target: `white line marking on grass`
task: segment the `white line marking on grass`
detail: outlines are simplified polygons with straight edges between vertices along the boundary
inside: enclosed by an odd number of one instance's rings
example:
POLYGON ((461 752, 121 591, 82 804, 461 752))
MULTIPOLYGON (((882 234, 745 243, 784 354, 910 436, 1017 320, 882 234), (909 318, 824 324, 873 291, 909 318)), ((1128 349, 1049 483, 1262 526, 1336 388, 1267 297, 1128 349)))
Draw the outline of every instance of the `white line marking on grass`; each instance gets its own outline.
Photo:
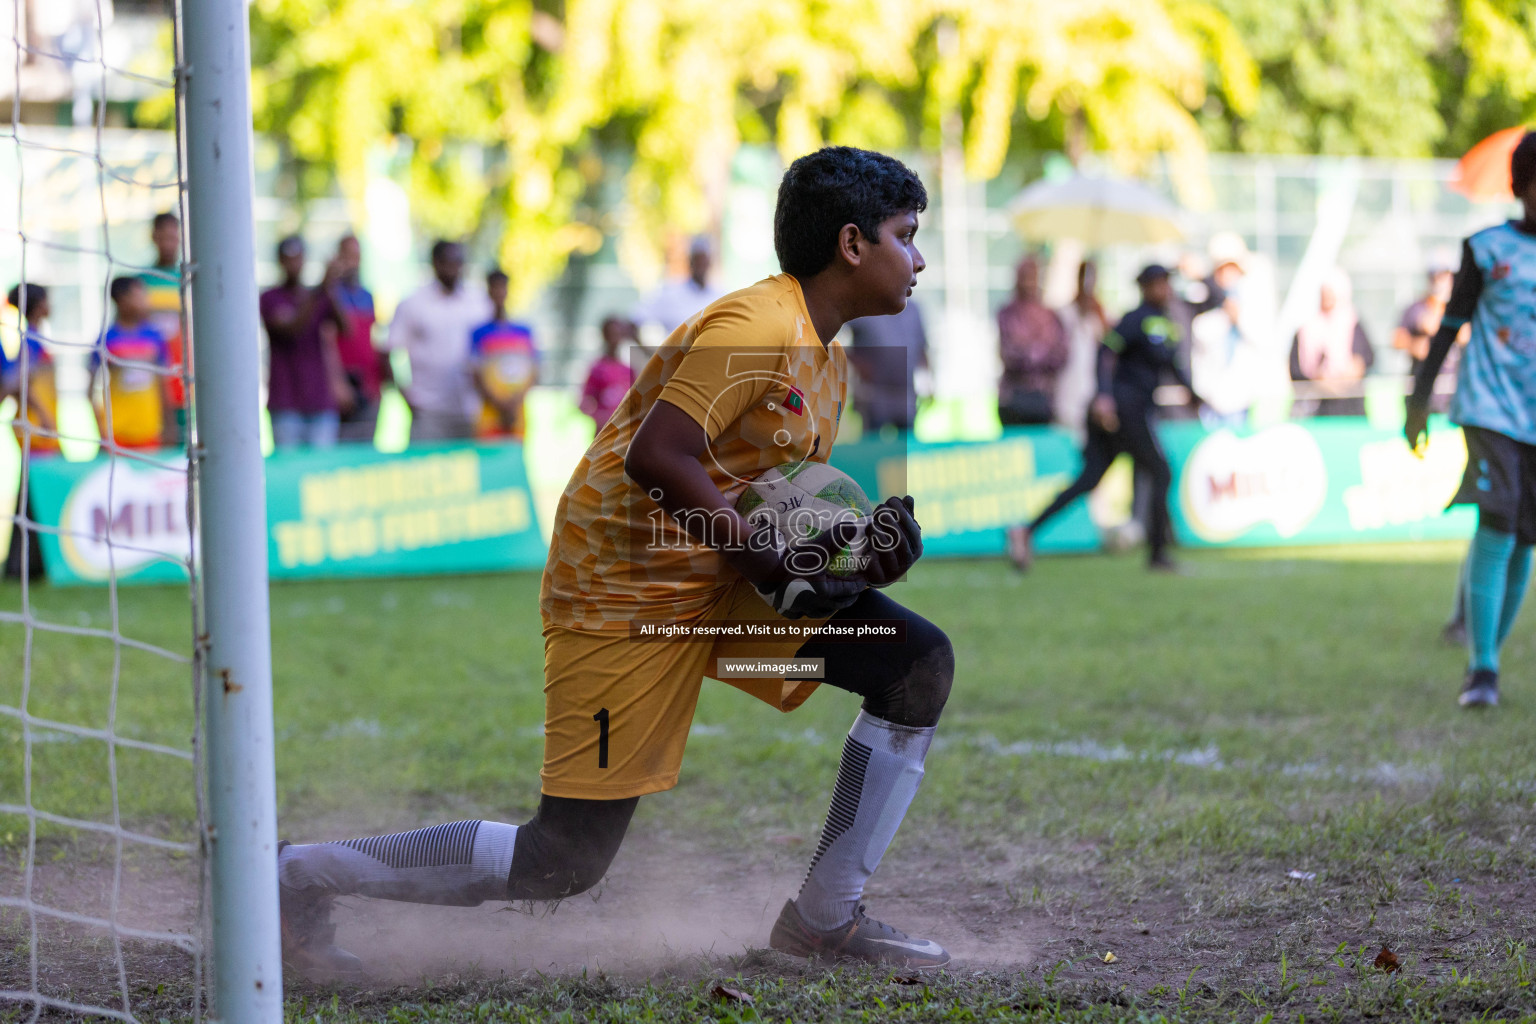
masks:
POLYGON ((1141 762, 1162 761, 1203 768, 1222 769, 1227 768, 1214 745, 1192 750, 1133 751, 1120 744, 1111 747, 1090 739, 1058 741, 1040 741, 1022 740, 1005 745, 989 734, 983 734, 970 741, 976 746, 990 753, 1005 756, 1023 756, 1040 755, 1079 758, 1102 762, 1136 761, 1141 762))
POLYGON ((1005 745, 989 734, 983 734, 971 740, 974 746, 994 755, 1015 757, 1036 756, 1079 758, 1103 763, 1124 762, 1162 762, 1218 771, 1228 770, 1311 778, 1328 778, 1380 786, 1437 785, 1444 781, 1443 767, 1437 763, 1403 764, 1381 761, 1368 768, 1360 769, 1314 761, 1297 764, 1276 765, 1242 760, 1225 761, 1214 744, 1195 749, 1132 750, 1120 744, 1109 746, 1090 739, 1055 741, 1017 741, 1005 745))

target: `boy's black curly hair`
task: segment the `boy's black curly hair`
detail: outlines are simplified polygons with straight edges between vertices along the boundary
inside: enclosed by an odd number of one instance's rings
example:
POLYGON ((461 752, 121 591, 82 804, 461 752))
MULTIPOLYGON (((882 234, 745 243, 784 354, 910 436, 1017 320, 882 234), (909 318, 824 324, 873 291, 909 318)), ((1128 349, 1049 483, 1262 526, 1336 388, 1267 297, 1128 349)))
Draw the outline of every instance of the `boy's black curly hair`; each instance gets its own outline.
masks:
POLYGON ((144 287, 143 282, 139 277, 124 275, 112 278, 109 288, 109 297, 115 303, 122 301, 132 290, 144 287))
POLYGON ((928 204, 927 192, 917 174, 897 160, 886 155, 850 147, 827 147, 793 161, 784 175, 778 193, 774 224, 774 244, 782 271, 802 278, 814 275, 828 266, 835 256, 838 234, 844 225, 854 224, 865 238, 878 245, 880 223, 902 212, 923 212, 928 204))
POLYGON ((1518 199, 1523 199, 1533 180, 1536 180, 1536 132, 1527 132, 1516 147, 1511 156, 1511 176, 1514 196, 1518 199))
POLYGON ((48 292, 46 287, 40 284, 28 282, 24 285, 18 284, 12 287, 7 294, 7 302, 13 307, 20 309, 23 303, 23 290, 25 290, 25 301, 28 309, 32 310, 46 302, 48 297, 48 292))

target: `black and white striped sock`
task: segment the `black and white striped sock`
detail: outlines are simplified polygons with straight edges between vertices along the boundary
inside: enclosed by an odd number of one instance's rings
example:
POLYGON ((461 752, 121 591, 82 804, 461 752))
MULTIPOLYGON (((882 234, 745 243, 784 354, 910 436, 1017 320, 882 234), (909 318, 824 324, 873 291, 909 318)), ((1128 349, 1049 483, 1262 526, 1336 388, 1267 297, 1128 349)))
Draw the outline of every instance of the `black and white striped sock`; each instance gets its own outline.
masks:
POLYGON ((796 902, 801 917, 813 927, 824 931, 841 927, 852 921, 865 884, 878 866, 917 791, 924 773, 924 761, 936 728, 915 728, 896 725, 861 712, 846 739, 831 805, 816 854, 796 902))
POLYGON ((505 899, 517 827, 495 822, 472 820, 443 824, 407 832, 319 844, 287 846, 279 859, 279 880, 284 887, 300 890, 318 888, 337 895, 357 895, 428 904, 472 906, 488 900, 505 899))

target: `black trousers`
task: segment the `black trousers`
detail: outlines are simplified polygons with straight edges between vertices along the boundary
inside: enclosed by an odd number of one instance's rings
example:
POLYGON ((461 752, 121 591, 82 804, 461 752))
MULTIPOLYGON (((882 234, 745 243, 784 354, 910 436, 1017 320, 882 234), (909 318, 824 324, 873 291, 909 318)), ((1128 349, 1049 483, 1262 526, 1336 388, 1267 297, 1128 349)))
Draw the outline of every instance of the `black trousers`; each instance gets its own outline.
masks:
POLYGON ((1168 508, 1168 495, 1172 479, 1171 469, 1153 428, 1151 407, 1121 406, 1119 431, 1112 433, 1106 431, 1090 416, 1083 458, 1083 467, 1077 479, 1056 497, 1050 505, 1030 524, 1031 531, 1037 530, 1078 498, 1090 492, 1097 486, 1116 458, 1124 452, 1131 456, 1139 475, 1144 474, 1150 488, 1147 533, 1151 559, 1163 559, 1172 536, 1168 508))
POLYGON ((18 519, 24 515, 29 522, 33 521, 31 496, 24 473, 18 490, 16 512, 17 520, 14 520, 4 567, 4 578, 20 579, 23 572, 23 548, 27 554, 26 572, 29 578, 35 580, 44 577, 44 567, 38 531, 23 528, 18 519))
MULTIPOLYGON (((946 635, 934 625, 877 590, 869 588, 853 604, 833 617, 838 621, 903 620, 906 638, 900 643, 852 643, 823 639, 808 640, 795 654, 801 658, 824 658, 825 683, 864 697, 863 709, 874 717, 900 725, 918 728, 936 725, 950 690, 954 672, 954 652, 946 635)), ((639 799, 598 800, 542 796, 536 815, 519 830, 508 880, 509 900, 551 900, 579 894, 600 881, 620 846, 639 799)))

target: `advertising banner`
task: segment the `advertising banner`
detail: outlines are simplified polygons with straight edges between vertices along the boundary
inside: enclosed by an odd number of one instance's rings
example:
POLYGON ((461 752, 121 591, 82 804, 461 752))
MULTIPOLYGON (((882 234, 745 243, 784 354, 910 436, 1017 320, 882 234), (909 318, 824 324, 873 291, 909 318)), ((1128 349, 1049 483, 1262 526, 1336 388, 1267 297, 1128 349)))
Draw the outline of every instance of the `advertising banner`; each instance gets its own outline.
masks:
POLYGON ((1192 546, 1271 546, 1469 538, 1476 526, 1476 511, 1468 505, 1446 510, 1459 485, 1467 458, 1462 432, 1440 423, 1421 458, 1408 448, 1400 431, 1373 427, 1364 419, 1339 417, 1278 424, 1253 432, 1218 431, 1207 435, 1196 423, 1166 424, 1160 434, 1176 473, 1170 503, 1179 542, 1192 546))
MULTIPOLYGON (((913 440, 886 442, 875 440, 836 445, 830 462, 854 478, 875 502, 891 495, 911 494, 923 533, 925 555, 952 556, 994 555, 1004 551, 1004 529, 1037 515, 1075 476, 1081 459, 1076 444, 1069 432, 1053 428, 1019 428, 994 441, 927 444, 913 440)), ((1099 548, 1100 538, 1085 501, 1067 509, 1041 537, 1037 551, 1090 551, 1099 548)))
MULTIPOLYGON (((1476 526, 1474 509, 1444 510, 1459 482, 1467 456, 1459 431, 1440 426, 1422 459, 1409 450, 1397 432, 1370 426, 1365 419, 1337 418, 1278 424, 1255 431, 1205 431, 1196 423, 1164 423, 1159 432, 1175 474, 1170 504, 1178 541, 1189 546, 1270 546, 1466 538, 1476 526)), ((520 445, 435 445, 387 455, 363 446, 273 456, 266 462, 270 571, 273 578, 327 578, 540 569, 548 548, 536 518, 520 445)), ((986 442, 861 441, 837 445, 832 460, 875 498, 896 494, 913 495, 928 557, 992 556, 1003 552, 1005 528, 1035 516, 1076 474, 1080 460, 1076 440, 1058 428, 1016 428, 986 442)), ((114 567, 120 581, 184 582, 189 557, 185 473, 144 463, 45 459, 32 464, 33 509, 41 523, 59 523, 59 533, 42 535, 49 580, 61 584, 104 583, 114 567)), ((1129 516, 1128 468, 1116 467, 1093 506, 1079 501, 1041 531, 1036 547, 1041 552, 1093 551, 1129 516)))
MULTIPOLYGON (((1275 425, 1255 431, 1206 431, 1196 422, 1163 423, 1158 432, 1175 474, 1169 504, 1178 541, 1189 546, 1272 546, 1467 538, 1475 528, 1475 511, 1467 507, 1445 510, 1460 481, 1467 457, 1460 432, 1441 422, 1422 458, 1411 452, 1398 431, 1373 427, 1363 418, 1323 418, 1275 425)), ((997 441, 942 443, 863 441, 835 447, 832 463, 854 477, 871 496, 912 493, 924 534, 925 556, 1000 555, 1006 527, 1030 519, 1073 479, 1081 463, 1076 443, 1065 430, 1047 427, 1009 429, 997 441)), ((1115 514, 1099 503, 1092 518, 1086 500, 1072 506, 1040 531, 1035 550, 1043 552, 1097 550, 1102 534, 1126 520, 1129 501, 1115 514)))
MULTIPOLYGON (((548 547, 537 525, 519 444, 421 447, 402 454, 385 454, 360 445, 322 451, 275 455, 266 461, 270 575, 275 579, 418 575, 542 567, 548 547)), ((33 462, 31 481, 35 512, 43 523, 59 523, 59 534, 43 534, 44 559, 50 581, 62 584, 103 583, 115 569, 119 581, 152 582, 184 581, 190 556, 185 472, 128 460, 79 462, 49 459, 33 462)))

